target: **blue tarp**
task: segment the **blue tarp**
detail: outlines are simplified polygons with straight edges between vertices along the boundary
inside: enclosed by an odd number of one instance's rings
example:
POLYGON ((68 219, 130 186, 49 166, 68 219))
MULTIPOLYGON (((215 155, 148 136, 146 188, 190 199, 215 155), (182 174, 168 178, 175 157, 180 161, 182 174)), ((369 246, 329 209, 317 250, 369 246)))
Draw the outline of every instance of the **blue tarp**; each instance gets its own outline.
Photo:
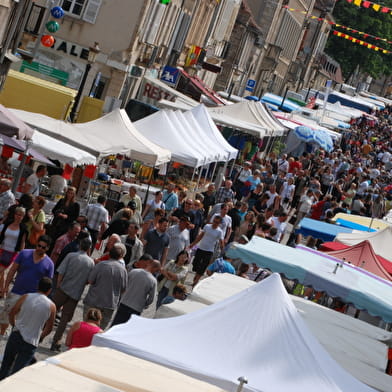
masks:
POLYGON ((347 228, 342 226, 331 224, 324 222, 307 218, 303 218, 300 223, 299 227, 296 231, 297 234, 301 234, 304 236, 311 236, 315 238, 320 239, 325 242, 329 242, 334 240, 338 233, 352 233, 353 229, 347 228))
POLYGON ((376 232, 377 230, 354 222, 339 218, 336 220, 336 224, 341 226, 355 230, 362 231, 372 232, 376 232))
POLYGON ((278 243, 257 237, 253 237, 251 241, 245 245, 237 244, 227 252, 228 256, 234 258, 240 258, 247 264, 254 263, 263 268, 267 268, 274 272, 283 273, 288 279, 296 279, 302 284, 314 287, 318 291, 324 291, 332 297, 339 297, 345 302, 353 304, 356 308, 366 310, 372 315, 381 317, 387 322, 392 322, 392 283, 387 281, 360 268, 341 261, 335 258, 310 249, 306 251, 285 246, 278 243), (336 273, 334 272, 337 262, 344 267, 338 267, 336 273))

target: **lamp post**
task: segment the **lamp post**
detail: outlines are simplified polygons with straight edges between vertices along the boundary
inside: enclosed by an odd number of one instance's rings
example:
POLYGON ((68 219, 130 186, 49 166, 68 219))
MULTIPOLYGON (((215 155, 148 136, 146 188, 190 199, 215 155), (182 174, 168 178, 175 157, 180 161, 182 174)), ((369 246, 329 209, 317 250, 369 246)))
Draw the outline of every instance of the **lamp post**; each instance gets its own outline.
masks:
POLYGON ((97 57, 100 52, 101 51, 99 47, 98 42, 95 42, 93 47, 89 47, 88 62, 87 62, 81 83, 79 87, 77 95, 76 95, 74 104, 70 113, 70 118, 72 122, 75 122, 76 114, 79 104, 85 85, 88 75, 92 66, 95 62, 97 57))

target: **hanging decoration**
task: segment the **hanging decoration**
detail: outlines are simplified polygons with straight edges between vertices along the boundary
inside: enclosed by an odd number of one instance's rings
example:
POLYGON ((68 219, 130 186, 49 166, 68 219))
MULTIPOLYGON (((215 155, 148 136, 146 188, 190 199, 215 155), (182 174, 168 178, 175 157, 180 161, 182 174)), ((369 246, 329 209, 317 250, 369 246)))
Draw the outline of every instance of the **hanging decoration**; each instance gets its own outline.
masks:
POLYGON ((2 149, 1 156, 5 158, 11 158, 13 156, 14 148, 11 147, 6 145, 3 145, 2 149))
POLYGON ((349 3, 356 5, 357 7, 361 7, 365 8, 372 9, 377 12, 385 13, 390 14, 392 15, 392 9, 388 7, 383 6, 377 3, 372 2, 365 0, 345 0, 349 3))
POLYGON ((60 18, 64 17, 64 11, 60 6, 56 6, 51 9, 51 14, 54 18, 58 19, 62 19, 60 18))
POLYGON ((93 179, 95 176, 95 172, 97 167, 94 165, 86 165, 85 168, 83 175, 88 178, 93 179))
MULTIPOLYGON (((343 25, 335 23, 324 18, 320 18, 316 16, 312 15, 309 15, 308 18, 312 20, 316 20, 325 22, 328 24, 337 28, 343 29, 362 36, 365 38, 372 38, 376 40, 382 41, 389 44, 392 44, 392 41, 390 41, 385 38, 375 36, 343 25)), ((292 8, 290 8, 287 6, 283 6, 283 8, 284 8, 291 12, 298 12, 303 14, 307 14, 307 12, 300 10, 292 8)))
POLYGON ((382 48, 376 46, 367 42, 363 41, 359 39, 343 33, 336 30, 332 30, 334 36, 340 37, 348 40, 352 42, 365 47, 372 50, 383 53, 384 54, 388 54, 392 53, 392 52, 382 48))
POLYGON ((41 42, 43 46, 48 47, 52 47, 55 42, 55 40, 53 36, 51 35, 43 35, 41 38, 41 42))
POLYGON ((52 21, 47 22, 46 25, 45 24, 47 30, 51 33, 55 33, 59 30, 59 26, 60 27, 58 22, 52 20, 52 21))
POLYGON ((74 170, 73 167, 68 164, 65 164, 62 177, 67 180, 70 180, 72 176, 73 170, 74 170))

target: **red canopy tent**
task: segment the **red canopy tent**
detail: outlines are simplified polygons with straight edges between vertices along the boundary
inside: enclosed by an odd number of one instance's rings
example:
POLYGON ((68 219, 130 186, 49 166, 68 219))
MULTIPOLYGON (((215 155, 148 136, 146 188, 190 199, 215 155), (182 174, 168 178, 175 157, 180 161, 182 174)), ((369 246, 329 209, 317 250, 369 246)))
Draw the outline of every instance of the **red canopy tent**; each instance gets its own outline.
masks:
POLYGON ((325 252, 328 254, 357 266, 362 268, 389 281, 392 281, 392 263, 380 256, 376 255, 369 241, 364 241, 350 247, 343 245, 347 248, 338 250, 325 252))

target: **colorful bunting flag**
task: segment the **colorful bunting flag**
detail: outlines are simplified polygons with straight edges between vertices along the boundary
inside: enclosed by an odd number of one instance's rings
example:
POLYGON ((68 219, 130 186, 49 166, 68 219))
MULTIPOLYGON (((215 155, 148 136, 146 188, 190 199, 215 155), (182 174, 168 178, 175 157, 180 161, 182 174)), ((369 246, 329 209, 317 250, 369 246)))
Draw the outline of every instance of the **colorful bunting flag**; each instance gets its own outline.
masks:
POLYGON ((369 49, 377 51, 381 51, 384 54, 388 54, 392 53, 392 52, 369 43, 361 40, 356 39, 356 38, 338 31, 336 30, 332 30, 333 35, 339 37, 346 39, 352 42, 352 43, 356 43, 369 49))
MULTIPOLYGON (((311 15, 307 18, 326 22, 326 23, 337 28, 341 28, 350 32, 361 35, 365 38, 370 38, 388 43, 388 44, 392 44, 392 41, 390 41, 385 38, 378 37, 367 33, 363 32, 357 30, 337 23, 335 23, 326 19, 323 19, 313 15, 311 15)), ((294 9, 287 6, 282 7, 285 8, 289 11, 294 12, 298 12, 301 10, 294 9)), ((373 8, 374 10, 374 6, 379 6, 376 4, 372 3, 373 4, 373 8)), ((381 12, 383 12, 382 9, 381 12)), ((392 9, 391 12, 392 14, 392 9)))
POLYGON ((377 12, 381 11, 383 13, 391 13, 392 15, 392 11, 390 8, 379 5, 381 4, 374 3, 370 1, 366 0, 345 0, 349 3, 352 3, 358 7, 371 8, 375 11, 377 12))

